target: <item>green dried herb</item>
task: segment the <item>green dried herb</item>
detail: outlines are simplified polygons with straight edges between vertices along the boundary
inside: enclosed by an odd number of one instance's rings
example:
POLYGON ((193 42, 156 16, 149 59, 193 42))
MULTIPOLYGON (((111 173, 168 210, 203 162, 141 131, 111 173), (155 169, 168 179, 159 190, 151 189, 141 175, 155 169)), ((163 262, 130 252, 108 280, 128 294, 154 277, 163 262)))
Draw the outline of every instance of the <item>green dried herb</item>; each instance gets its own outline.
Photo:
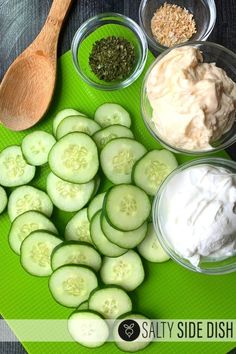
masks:
POLYGON ((117 80, 121 80, 129 76, 133 69, 135 61, 135 52, 134 47, 127 39, 120 37, 110 36, 95 42, 92 49, 91 53, 89 57, 89 63, 92 70, 99 79, 103 80, 108 82, 117 80))

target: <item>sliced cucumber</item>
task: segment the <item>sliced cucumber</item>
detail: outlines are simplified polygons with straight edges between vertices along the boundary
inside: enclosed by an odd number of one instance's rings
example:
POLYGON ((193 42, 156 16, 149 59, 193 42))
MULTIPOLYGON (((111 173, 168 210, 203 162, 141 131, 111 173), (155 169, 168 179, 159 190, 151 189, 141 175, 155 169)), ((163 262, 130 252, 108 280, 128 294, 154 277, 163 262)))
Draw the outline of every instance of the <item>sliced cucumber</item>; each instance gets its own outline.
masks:
POLYGON ((85 133, 91 136, 99 130, 101 129, 101 128, 98 123, 97 123, 93 120, 83 116, 75 116, 75 115, 66 118, 62 120, 57 129, 56 134, 57 139, 59 139, 71 132, 80 132, 85 133))
POLYGON ((62 122, 61 121, 67 117, 75 115, 84 115, 84 114, 74 109, 65 109, 58 112, 53 121, 53 133, 55 137, 58 125, 62 122))
POLYGON ((11 222, 18 216, 22 214, 27 211, 33 210, 38 211, 49 217, 52 215, 53 209, 53 205, 50 199, 46 193, 34 187, 30 186, 21 186, 14 190, 11 194, 9 198, 8 208, 8 212, 11 222))
POLYGON ((66 181, 73 183, 85 183, 91 181, 95 176, 98 170, 99 165, 97 148, 95 143, 87 134, 81 133, 75 132, 77 133, 71 133, 65 136, 56 143, 52 148, 49 154, 49 164, 51 169, 54 174, 66 181))
POLYGON ((5 190, 0 185, 0 214, 4 211, 6 207, 8 202, 8 198, 5 190))
POLYGON ((100 187, 101 181, 100 175, 98 173, 94 178, 95 186, 94 191, 92 197, 94 197, 97 193, 100 187))
POLYGON ((148 219, 151 209, 151 204, 149 199, 146 193, 138 187, 131 185, 125 184, 120 185, 112 187, 107 193, 104 201, 105 215, 109 223, 114 227, 120 230, 125 231, 131 231, 137 229, 148 219))
POLYGON ((177 161, 174 155, 170 152, 166 150, 154 150, 149 152, 136 163, 133 169, 133 173, 132 177, 135 184, 141 188, 147 193, 152 196, 156 196, 155 195, 159 187, 162 182, 178 165, 177 161))
POLYGON ((128 138, 119 138, 109 141, 102 150, 100 156, 101 166, 103 171, 106 176, 112 183, 116 184, 127 183, 131 183, 131 175, 133 166, 137 160, 141 158, 145 154, 147 150, 143 145, 136 141, 132 139, 128 138))
POLYGON ((94 119, 96 120, 101 127, 105 127, 116 124, 122 125, 127 127, 130 128, 131 124, 131 119, 129 114, 123 107, 118 104, 110 103, 106 103, 100 106, 99 106, 95 113, 94 119))
POLYGON ((52 147, 56 142, 55 138, 50 134, 46 132, 42 131, 35 131, 31 133, 27 135, 26 135, 22 142, 21 146, 23 154, 25 158, 28 163, 34 166, 39 166, 44 164, 47 163, 48 159, 48 154, 52 147))
POLYGON ((91 295, 89 299, 89 309, 96 311, 101 314, 104 318, 109 319, 115 319, 123 314, 132 310, 132 303, 130 298, 124 290, 120 288, 116 287, 107 287, 107 288, 95 290, 91 295))
MULTIPOLYGON (((145 348, 149 345, 153 338, 153 336, 152 335, 145 340, 144 341, 144 337, 140 342, 139 337, 137 339, 130 341, 124 340, 120 337, 119 332, 119 328, 122 322, 126 320, 133 320, 138 323, 141 329, 143 321, 147 322, 151 321, 146 317, 140 314, 137 314, 131 313, 129 314, 124 315, 126 316, 121 316, 121 319, 118 319, 115 324, 113 330, 113 338, 116 344, 119 349, 125 352, 135 352, 141 350, 145 348)), ((125 326, 124 330, 128 328, 126 327, 125 326)), ((132 324, 132 322, 129 323, 132 324)), ((128 322, 127 325, 129 325, 128 322)), ((152 352, 155 353, 155 351, 152 352)))
POLYGON ((65 242, 56 247, 52 254, 51 261, 52 269, 54 270, 58 268, 63 265, 70 264, 86 265, 97 271, 100 269, 102 260, 100 255, 95 249, 95 248, 88 244, 75 241, 69 241, 65 242))
POLYGON ((125 231, 120 231, 112 227, 107 221, 105 217, 106 216, 102 216, 101 222, 101 226, 104 233, 108 240, 121 247, 128 249, 136 247, 141 242, 142 242, 145 237, 147 230, 147 222, 145 222, 137 229, 133 231, 123 232, 125 231))
POLYGON ((62 242, 62 240, 46 231, 33 231, 30 235, 26 237, 22 243, 20 251, 21 251, 21 264, 26 271, 32 275, 37 276, 49 276, 52 272, 51 264, 50 260, 53 249, 62 242))
POLYGON ((80 210, 77 214, 72 217, 66 226, 65 231, 65 239, 68 241, 72 240, 76 241, 89 242, 87 243, 93 244, 90 234, 90 223, 87 216, 87 208, 83 208, 85 209, 80 210))
POLYGON ((64 306, 69 307, 76 307, 88 299, 90 294, 98 285, 97 278, 95 274, 92 270, 85 266, 71 265, 66 265, 61 267, 54 271, 50 277, 49 282, 49 288, 54 299, 59 303, 64 306))
POLYGON ((88 310, 89 308, 88 304, 88 300, 83 302, 78 306, 77 311, 88 310))
POLYGON ((9 243, 14 252, 20 255, 20 248, 23 241, 28 235, 34 231, 39 230, 44 230, 55 234, 59 234, 53 223, 44 215, 36 211, 29 211, 19 215, 13 222, 9 234, 9 243))
POLYGON ((93 135, 93 138, 99 150, 102 150, 103 148, 110 140, 121 137, 134 138, 133 134, 131 131, 131 130, 124 126, 120 125, 111 125, 97 132, 93 135))
POLYGON ((138 246, 138 250, 141 256, 147 260, 151 262, 157 262, 155 263, 164 262, 170 259, 169 255, 164 251, 158 240, 152 223, 151 222, 148 226, 148 231, 146 236, 144 240, 138 246))
POLYGON ((109 328, 106 322, 100 315, 95 313, 91 311, 83 311, 75 312, 69 317, 68 324, 68 330, 73 339, 80 344, 88 348, 96 348, 102 346, 107 340, 109 336, 109 328))
POLYGON ((101 211, 98 211, 94 216, 91 221, 90 230, 92 240, 98 251, 104 255, 112 257, 116 257, 121 255, 128 251, 127 250, 116 245, 112 243, 107 239, 102 231, 101 226, 101 211))
POLYGON ((89 205, 87 210, 88 214, 88 218, 90 221, 97 212, 98 211, 102 209, 103 203, 106 193, 106 192, 99 194, 93 198, 89 205))
POLYGON ((144 275, 144 270, 140 256, 135 252, 133 250, 129 250, 129 251, 121 256, 114 258, 109 257, 105 257, 103 263, 100 273, 103 283, 109 285, 113 284, 114 285, 118 285, 128 291, 132 291, 135 289, 143 282, 145 274, 144 275))
POLYGON ((83 208, 87 204, 93 193, 95 186, 94 180, 91 180, 90 182, 82 184, 76 184, 64 181, 52 173, 49 173, 47 180, 47 191, 54 205, 61 210, 69 212, 74 212, 79 210, 83 208))
POLYGON ((14 187, 26 184, 30 182, 34 178, 36 169, 35 167, 28 164, 27 163, 24 158, 20 146, 10 146, 1 151, 0 156, 0 184, 5 187, 14 187))

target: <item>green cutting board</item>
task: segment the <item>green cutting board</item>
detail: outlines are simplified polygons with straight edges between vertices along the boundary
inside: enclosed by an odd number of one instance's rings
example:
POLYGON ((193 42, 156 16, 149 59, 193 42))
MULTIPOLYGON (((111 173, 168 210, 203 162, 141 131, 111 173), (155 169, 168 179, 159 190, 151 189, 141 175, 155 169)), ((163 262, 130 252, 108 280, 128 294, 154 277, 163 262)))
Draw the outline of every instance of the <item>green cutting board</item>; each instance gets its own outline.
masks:
MULTIPOLYGON (((151 318, 164 319, 231 319, 236 317, 236 274, 231 274, 220 276, 208 276, 192 272, 171 261, 161 264, 152 264, 144 261, 146 276, 144 283, 135 291, 131 295, 135 310, 145 314, 151 318)), ((28 274, 22 269, 18 256, 11 251, 8 242, 8 235, 10 223, 6 212, 0 218, 0 260, 1 264, 0 277, 0 313, 7 319, 66 319, 72 311, 56 303, 52 298, 48 289, 48 279, 34 277, 28 274)), ((120 104, 128 110, 132 117, 132 129, 137 139, 149 149, 160 148, 160 146, 147 131, 142 120, 140 110, 140 94, 143 75, 131 86, 120 91, 108 92, 97 91, 86 84, 79 78, 73 66, 70 51, 60 58, 58 68, 58 80, 53 102, 51 108, 46 117, 35 129, 41 129, 52 132, 52 119, 59 110, 70 107, 82 111, 92 118, 97 107, 105 102, 115 102, 120 104)), ((153 343, 143 351, 147 353, 209 353, 220 354, 225 353, 233 347, 233 343, 153 343)), ((27 351, 33 354, 88 353, 92 349, 87 349, 75 343, 23 343, 27 351)), ((20 144, 25 132, 12 132, 0 126, 0 149, 12 144, 20 144)), ((53 219, 57 225, 62 236, 66 222, 73 215, 55 210, 53 215, 53 219)), ((35 179, 32 184, 45 190, 45 179, 48 173, 48 168, 44 167, 39 170, 35 179)), ((116 353, 120 352, 113 343, 108 343, 104 347, 94 350, 94 353, 116 353)), ((187 156, 177 155, 178 162, 182 163, 189 159, 187 156)), ((149 54, 146 70, 153 60, 153 56, 149 54)), ((224 152, 216 156, 227 156, 224 152)))

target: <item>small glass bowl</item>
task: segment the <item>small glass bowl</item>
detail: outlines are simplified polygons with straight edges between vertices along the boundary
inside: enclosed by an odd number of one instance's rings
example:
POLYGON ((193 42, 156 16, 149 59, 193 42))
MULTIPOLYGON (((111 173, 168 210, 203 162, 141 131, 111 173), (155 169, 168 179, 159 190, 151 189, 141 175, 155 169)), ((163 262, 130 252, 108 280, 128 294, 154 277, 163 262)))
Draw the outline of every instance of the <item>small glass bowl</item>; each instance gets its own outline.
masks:
MULTIPOLYGON (((168 0, 168 4, 175 4, 182 7, 187 9, 193 16, 196 22, 197 33, 192 36, 191 41, 203 41, 207 40, 213 29, 215 25, 216 19, 216 8, 214 0, 168 0)), ((158 52, 162 52, 168 48, 157 42, 152 33, 151 26, 151 20, 156 10, 164 4, 166 0, 142 0, 139 9, 139 21, 141 27, 145 33, 149 43, 152 48, 158 52)))
POLYGON ((182 257, 175 251, 164 230, 165 220, 163 213, 165 209, 165 194, 166 188, 171 179, 181 172, 189 168, 194 166, 198 166, 209 165, 227 169, 227 170, 232 171, 233 174, 236 174, 236 162, 230 160, 219 158, 205 158, 203 159, 197 159, 186 163, 182 165, 177 168, 164 180, 159 189, 154 199, 152 212, 153 220, 154 227, 159 241, 164 249, 170 256, 176 262, 188 269, 193 271, 202 273, 215 275, 228 273, 236 271, 236 255, 223 260, 216 260, 210 257, 202 257, 198 266, 194 266, 186 259, 182 257))
POLYGON ((197 47, 202 53, 204 62, 212 63, 213 61, 219 67, 225 70, 228 76, 236 83, 236 54, 222 46, 211 42, 204 42, 200 41, 198 42, 188 42, 188 43, 179 45, 167 50, 157 57, 157 58, 149 68, 145 76, 143 83, 141 97, 141 110, 143 119, 146 126, 155 139, 168 149, 176 153, 181 153, 187 155, 196 156, 209 154, 217 152, 227 148, 236 142, 236 120, 231 129, 219 139, 211 144, 212 148, 204 150, 188 150, 171 145, 168 141, 164 140, 157 130, 152 119, 152 108, 148 99, 147 92, 147 87, 146 87, 148 78, 154 66, 166 55, 172 50, 179 47, 190 46, 197 47))
POLYGON ((81 78, 87 83, 97 89, 104 90, 115 90, 127 87, 135 81, 139 77, 143 70, 146 62, 148 51, 148 47, 146 38, 140 27, 131 19, 123 15, 115 13, 103 13, 89 19, 81 25, 81 27, 76 32, 72 42, 72 52, 73 62, 76 69, 81 78), (129 77, 126 78, 121 81, 116 81, 108 82, 100 80, 97 77, 92 71, 89 64, 89 58, 94 42, 109 36, 119 36, 124 38, 133 44, 135 50, 136 60, 133 70, 129 77))

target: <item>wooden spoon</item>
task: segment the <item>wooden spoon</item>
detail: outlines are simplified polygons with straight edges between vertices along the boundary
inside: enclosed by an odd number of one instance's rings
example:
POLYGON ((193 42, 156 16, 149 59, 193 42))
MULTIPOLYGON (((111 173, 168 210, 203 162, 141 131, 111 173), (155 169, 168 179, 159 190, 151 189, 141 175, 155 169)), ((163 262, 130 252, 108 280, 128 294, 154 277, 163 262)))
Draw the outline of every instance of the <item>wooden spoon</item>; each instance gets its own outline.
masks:
POLYGON ((54 90, 56 79, 57 53, 57 46, 59 34, 64 19, 73 0, 54 0, 48 16, 44 26, 39 34, 32 44, 14 61, 7 71, 0 86, 0 121, 8 128, 19 131, 33 126, 44 116, 51 102, 54 90))

